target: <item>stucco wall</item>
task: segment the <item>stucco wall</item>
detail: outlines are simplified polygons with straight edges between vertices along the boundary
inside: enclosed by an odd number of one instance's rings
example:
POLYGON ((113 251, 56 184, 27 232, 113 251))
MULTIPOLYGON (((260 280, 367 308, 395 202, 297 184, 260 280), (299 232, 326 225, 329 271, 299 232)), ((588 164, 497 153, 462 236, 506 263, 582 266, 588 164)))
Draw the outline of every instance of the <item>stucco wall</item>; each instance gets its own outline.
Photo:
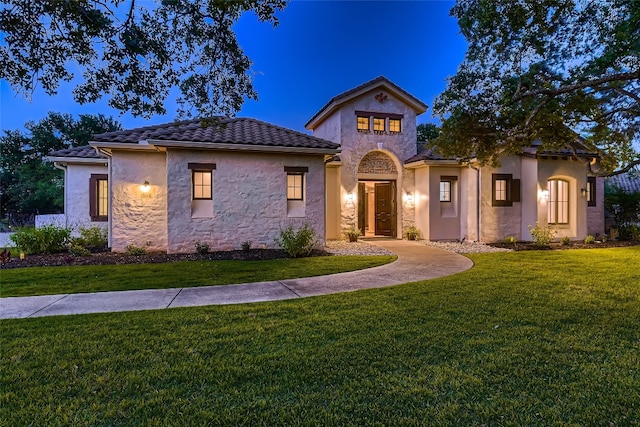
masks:
POLYGON ((322 246, 324 242, 325 231, 324 227, 325 219, 324 209, 325 181, 323 156, 247 153, 169 150, 167 154, 168 192, 168 252, 194 252, 196 241, 208 242, 212 249, 221 250, 240 249, 242 242, 251 241, 254 247, 277 248, 275 239, 279 237, 280 231, 291 224, 295 229, 307 223, 313 227, 322 246), (187 166, 189 162, 216 163, 216 168, 213 172, 213 201, 210 217, 193 218, 191 214, 191 173, 187 166), (308 167, 304 191, 305 216, 293 218, 287 216, 286 177, 285 166, 295 166, 308 167))
POLYGON ((64 200, 65 226, 73 229, 77 232, 78 228, 83 227, 97 226, 103 228, 108 228, 108 222, 95 222, 91 221, 90 210, 90 178, 92 174, 108 174, 108 168, 106 162, 102 164, 68 164, 65 175, 65 195, 64 200))
POLYGON ((522 223, 521 210, 522 206, 522 202, 515 202, 510 206, 492 206, 492 174, 512 174, 512 179, 521 179, 521 164, 520 157, 512 156, 502 160, 501 166, 496 168, 490 167, 483 167, 481 172, 482 176, 481 183, 481 240, 484 242, 491 242, 500 241, 509 236, 517 237, 521 235, 522 223))
POLYGON ((165 153, 114 151, 111 160, 110 191, 112 196, 110 211, 111 247, 114 252, 124 252, 127 245, 133 245, 145 248, 150 251, 164 251, 167 247, 167 197, 166 158, 165 153), (151 188, 147 193, 143 192, 141 187, 145 180, 149 182, 151 188))
MULTIPOLYGON (((397 221, 396 226, 398 237, 402 236, 403 230, 415 222, 415 202, 408 200, 407 194, 414 198, 415 188, 413 172, 404 170, 403 161, 416 154, 416 114, 414 110, 388 92, 376 89, 344 104, 340 109, 314 129, 314 136, 328 139, 341 144, 340 193, 337 197, 340 202, 340 229, 345 230, 357 223, 357 199, 358 167, 361 161, 368 153, 377 151, 386 154, 394 161, 397 173, 391 174, 380 174, 380 180, 396 180, 396 200, 398 204, 397 221), (356 110, 388 114, 403 114, 401 134, 376 134, 372 132, 358 132, 356 110), (381 92, 388 96, 382 104, 374 97, 381 92), (349 201, 349 195, 353 195, 354 201, 349 201)), ((334 217, 334 212, 328 212, 327 217, 334 217)), ((368 179, 377 179, 372 174, 368 179)))

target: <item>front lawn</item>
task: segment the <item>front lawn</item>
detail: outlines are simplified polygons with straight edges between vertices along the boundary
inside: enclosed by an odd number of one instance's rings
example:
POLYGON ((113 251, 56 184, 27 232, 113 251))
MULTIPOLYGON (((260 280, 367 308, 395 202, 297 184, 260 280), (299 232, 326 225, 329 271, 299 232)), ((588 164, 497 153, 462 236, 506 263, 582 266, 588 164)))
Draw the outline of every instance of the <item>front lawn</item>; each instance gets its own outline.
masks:
POLYGON ((0 321, 0 425, 119 425, 233 425, 244 426, 309 425, 444 425, 521 425, 525 426, 580 425, 624 426, 640 424, 640 252, 638 248, 475 254, 470 256, 476 264, 473 269, 450 277, 386 288, 303 299, 255 304, 173 309, 154 311, 70 316, 0 321))
POLYGON ((220 285, 288 279, 337 273, 379 266, 395 260, 396 256, 330 256, 259 261, 189 261, 146 264, 40 267, 1 270, 0 297, 19 296, 142 289, 158 289, 220 285))

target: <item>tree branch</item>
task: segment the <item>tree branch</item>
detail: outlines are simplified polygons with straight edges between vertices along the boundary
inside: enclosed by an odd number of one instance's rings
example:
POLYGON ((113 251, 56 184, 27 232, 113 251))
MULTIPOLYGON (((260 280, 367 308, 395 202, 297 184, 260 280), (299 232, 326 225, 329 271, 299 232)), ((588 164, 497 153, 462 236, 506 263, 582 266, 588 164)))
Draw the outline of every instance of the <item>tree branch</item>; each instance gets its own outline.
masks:
POLYGON ((631 72, 627 73, 619 73, 605 76, 595 79, 579 83, 563 86, 553 89, 545 88, 532 90, 521 94, 513 98, 511 102, 516 102, 530 96, 545 95, 552 97, 582 89, 600 85, 604 83, 619 81, 625 81, 637 79, 640 79, 640 72, 631 72))

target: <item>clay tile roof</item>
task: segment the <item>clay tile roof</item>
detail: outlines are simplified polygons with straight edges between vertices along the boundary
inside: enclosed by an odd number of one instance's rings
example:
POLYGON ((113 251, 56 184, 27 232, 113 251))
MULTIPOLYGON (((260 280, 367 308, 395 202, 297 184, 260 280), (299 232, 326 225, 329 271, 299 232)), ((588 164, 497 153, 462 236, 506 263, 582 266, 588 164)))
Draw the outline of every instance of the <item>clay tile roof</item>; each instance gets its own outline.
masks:
POLYGON ((94 135, 92 141, 96 142, 121 143, 137 143, 144 140, 153 141, 165 141, 174 143, 187 142, 218 144, 231 144, 293 148, 338 149, 339 144, 261 121, 249 118, 231 118, 218 117, 211 119, 204 120, 198 119, 157 125, 128 130, 112 132, 94 135))
POLYGON ((94 158, 97 159, 102 159, 107 158, 103 155, 98 153, 94 147, 88 146, 73 147, 60 150, 52 151, 48 156, 55 157, 81 158, 90 159, 94 158))
POLYGON ((404 164, 407 164, 418 161, 441 160, 458 160, 455 158, 450 158, 444 157, 440 155, 429 149, 424 149, 424 150, 406 160, 404 164))
POLYGON ((617 187, 628 193, 639 192, 640 194, 640 175, 637 173, 626 173, 605 178, 607 186, 617 187))
POLYGON ((423 108, 426 112, 427 105, 412 95, 383 76, 379 76, 354 88, 353 88, 335 96, 329 100, 326 104, 311 117, 305 125, 305 129, 330 106, 334 103, 338 104, 345 100, 347 100, 354 94, 370 86, 374 87, 380 84, 385 84, 390 87, 399 92, 412 101, 423 108))

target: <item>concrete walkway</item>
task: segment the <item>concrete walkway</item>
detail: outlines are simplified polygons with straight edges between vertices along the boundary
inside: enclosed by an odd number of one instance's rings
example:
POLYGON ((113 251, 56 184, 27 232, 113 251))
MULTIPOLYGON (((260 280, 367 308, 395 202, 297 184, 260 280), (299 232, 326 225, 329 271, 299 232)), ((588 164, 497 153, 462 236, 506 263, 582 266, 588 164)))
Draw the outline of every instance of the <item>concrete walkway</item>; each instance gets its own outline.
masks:
POLYGON ((178 307, 247 303, 290 299, 383 287, 440 277, 464 271, 472 267, 473 263, 467 258, 458 254, 426 246, 418 242, 390 239, 388 240, 373 240, 369 242, 392 252, 398 256, 397 261, 386 265, 352 272, 305 278, 266 282, 220 286, 210 286, 190 288, 181 288, 50 295, 27 297, 14 297, 0 298, 0 319, 109 312, 144 310, 178 307))

